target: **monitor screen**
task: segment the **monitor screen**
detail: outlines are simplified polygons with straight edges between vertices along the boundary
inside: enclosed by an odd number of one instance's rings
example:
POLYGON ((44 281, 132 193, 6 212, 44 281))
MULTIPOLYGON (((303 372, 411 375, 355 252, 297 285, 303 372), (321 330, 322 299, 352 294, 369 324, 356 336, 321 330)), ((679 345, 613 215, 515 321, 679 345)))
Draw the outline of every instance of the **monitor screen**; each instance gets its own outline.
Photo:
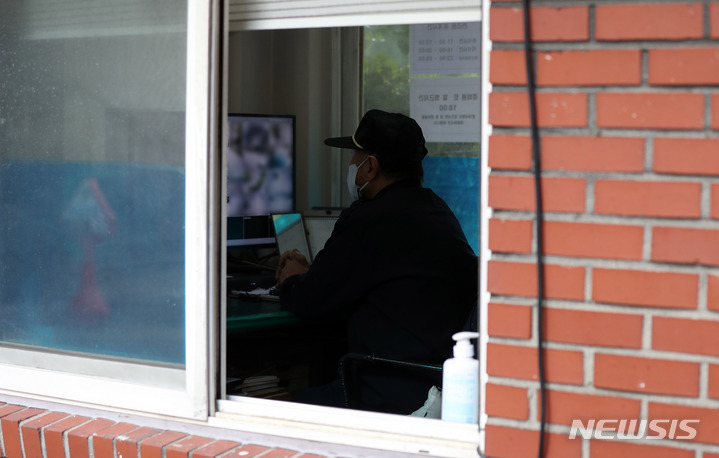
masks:
POLYGON ((229 114, 227 122, 227 234, 228 246, 251 246, 275 243, 270 213, 292 212, 295 208, 295 116, 288 115, 229 114))

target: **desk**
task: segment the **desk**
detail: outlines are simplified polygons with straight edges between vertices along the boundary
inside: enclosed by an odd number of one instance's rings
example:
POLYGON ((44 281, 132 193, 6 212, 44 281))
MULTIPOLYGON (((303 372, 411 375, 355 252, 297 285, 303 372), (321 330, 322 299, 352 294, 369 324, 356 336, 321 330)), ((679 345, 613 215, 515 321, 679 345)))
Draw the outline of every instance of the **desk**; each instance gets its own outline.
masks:
POLYGON ((244 333, 272 329, 277 329, 299 325, 304 322, 291 312, 281 310, 279 302, 275 302, 242 298, 232 296, 228 296, 227 305, 227 314, 226 325, 228 334, 244 333))
POLYGON ((279 377, 282 385, 291 390, 313 385, 322 385, 336 378, 339 357, 346 352, 345 328, 335 323, 314 319, 300 318, 288 311, 282 311, 279 302, 269 301, 228 295, 227 302, 226 334, 227 356, 226 364, 228 376, 242 378, 249 374, 275 375, 279 377))

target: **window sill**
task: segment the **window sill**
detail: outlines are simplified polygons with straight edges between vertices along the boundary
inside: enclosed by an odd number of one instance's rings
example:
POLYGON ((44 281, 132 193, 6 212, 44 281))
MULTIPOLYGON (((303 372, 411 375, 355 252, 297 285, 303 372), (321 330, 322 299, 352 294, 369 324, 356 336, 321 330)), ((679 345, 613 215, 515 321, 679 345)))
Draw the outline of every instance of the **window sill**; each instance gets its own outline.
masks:
POLYGON ((478 457, 477 448, 480 441, 480 432, 477 425, 446 422, 438 420, 359 411, 249 398, 244 398, 237 400, 218 400, 218 413, 207 422, 213 426, 285 437, 395 452, 450 457, 478 457))

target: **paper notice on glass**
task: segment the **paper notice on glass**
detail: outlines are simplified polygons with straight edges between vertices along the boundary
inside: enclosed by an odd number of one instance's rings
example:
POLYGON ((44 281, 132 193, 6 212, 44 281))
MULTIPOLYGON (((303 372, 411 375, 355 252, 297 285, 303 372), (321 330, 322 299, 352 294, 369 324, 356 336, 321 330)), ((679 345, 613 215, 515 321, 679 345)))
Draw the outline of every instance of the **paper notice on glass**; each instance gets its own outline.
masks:
POLYGON ((479 142, 480 118, 480 108, 479 99, 480 77, 457 77, 455 78, 415 78, 410 81, 410 116, 416 120, 422 129, 427 142, 479 142))
POLYGON ((466 23, 450 23, 411 25, 410 30, 410 75, 429 74, 447 75, 460 74, 478 74, 480 70, 480 54, 481 30, 479 22, 470 22, 466 23))

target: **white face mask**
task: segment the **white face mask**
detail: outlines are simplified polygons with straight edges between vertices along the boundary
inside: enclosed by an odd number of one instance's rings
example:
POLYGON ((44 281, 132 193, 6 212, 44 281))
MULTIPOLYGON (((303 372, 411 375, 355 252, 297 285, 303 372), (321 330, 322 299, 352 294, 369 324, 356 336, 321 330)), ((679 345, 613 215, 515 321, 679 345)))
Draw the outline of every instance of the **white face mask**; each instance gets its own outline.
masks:
POLYGON ((366 181, 361 187, 356 184, 356 178, 359 168, 366 162, 368 158, 367 158, 358 165, 354 164, 350 164, 347 176, 347 180, 348 190, 353 200, 358 200, 360 196, 360 192, 366 187, 369 182, 370 181, 366 181))

